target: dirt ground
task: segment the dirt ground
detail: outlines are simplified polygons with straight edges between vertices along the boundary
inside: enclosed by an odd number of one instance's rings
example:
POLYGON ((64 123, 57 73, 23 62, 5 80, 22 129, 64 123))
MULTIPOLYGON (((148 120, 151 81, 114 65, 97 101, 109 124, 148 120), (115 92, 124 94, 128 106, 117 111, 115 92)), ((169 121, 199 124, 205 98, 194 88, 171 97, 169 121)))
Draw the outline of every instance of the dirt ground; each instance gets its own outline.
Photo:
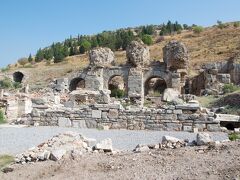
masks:
POLYGON ((67 157, 58 162, 49 161, 34 163, 36 164, 12 165, 15 171, 8 173, 0 173, 0 180, 10 179, 13 180, 30 179, 34 180, 39 179, 50 179, 59 180, 66 179, 70 180, 79 179, 154 179, 173 179, 177 180, 184 179, 209 179, 240 179, 240 141, 235 142, 230 142, 214 147, 188 147, 177 149, 157 150, 153 150, 149 152, 138 153, 128 152, 112 155, 99 153, 87 154, 75 159, 67 157))

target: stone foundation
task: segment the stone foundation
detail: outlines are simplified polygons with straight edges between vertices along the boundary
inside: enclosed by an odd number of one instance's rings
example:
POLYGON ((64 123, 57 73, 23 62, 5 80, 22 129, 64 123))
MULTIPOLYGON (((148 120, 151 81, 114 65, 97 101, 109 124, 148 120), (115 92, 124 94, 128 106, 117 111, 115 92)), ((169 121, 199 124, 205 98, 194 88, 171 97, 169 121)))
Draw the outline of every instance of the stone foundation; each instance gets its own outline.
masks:
POLYGON ((84 105, 78 108, 74 108, 70 109, 65 108, 60 110, 46 110, 34 109, 33 112, 29 118, 30 125, 38 124, 44 126, 60 126, 65 127, 88 128, 122 129, 137 130, 156 130, 179 131, 193 131, 194 128, 198 128, 198 131, 220 131, 220 122, 215 120, 215 114, 211 113, 207 114, 199 112, 198 108, 192 108, 188 106, 169 106, 163 107, 159 109, 150 108, 136 109, 127 110, 123 109, 121 105, 115 104, 97 104, 88 106, 84 105))

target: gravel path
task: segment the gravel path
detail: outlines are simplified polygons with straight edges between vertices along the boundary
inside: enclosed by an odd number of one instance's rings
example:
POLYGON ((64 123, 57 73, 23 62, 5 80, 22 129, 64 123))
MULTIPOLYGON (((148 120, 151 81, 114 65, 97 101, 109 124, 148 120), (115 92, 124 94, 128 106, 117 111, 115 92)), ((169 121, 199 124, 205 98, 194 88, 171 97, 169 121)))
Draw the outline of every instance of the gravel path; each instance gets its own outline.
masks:
MULTIPOLYGON (((113 147, 117 149, 126 150, 132 150, 138 144, 146 144, 157 143, 161 141, 163 135, 168 135, 173 136, 177 138, 184 139, 194 140, 197 135, 193 133, 183 132, 155 131, 141 131, 119 130, 109 130, 85 129, 71 128, 49 127, 27 127, 23 128, 9 127, 0 127, 0 154, 15 154, 20 153, 30 148, 39 144, 57 134, 62 132, 69 131, 75 131, 80 133, 85 136, 90 138, 94 138, 98 141, 107 138, 111 138, 113 142, 113 147)), ((219 140, 219 141, 227 139, 227 134, 218 132, 219 133, 210 133, 214 140, 219 140)))

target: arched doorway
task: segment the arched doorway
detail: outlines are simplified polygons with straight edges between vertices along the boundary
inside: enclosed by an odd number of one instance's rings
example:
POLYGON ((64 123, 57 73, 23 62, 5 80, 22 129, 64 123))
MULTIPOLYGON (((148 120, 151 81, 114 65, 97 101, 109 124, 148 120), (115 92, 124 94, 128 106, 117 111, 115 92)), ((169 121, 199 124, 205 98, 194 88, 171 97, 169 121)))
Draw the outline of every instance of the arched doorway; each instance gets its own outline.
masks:
POLYGON ((72 91, 73 91, 79 88, 85 88, 85 80, 81 78, 76 78, 72 79, 69 86, 69 90, 72 91))
POLYGON ((146 80, 144 88, 145 96, 156 97, 157 97, 161 96, 164 91, 167 87, 167 85, 164 79, 163 79, 159 77, 153 77, 155 76, 151 77, 146 80))
POLYGON ((13 81, 15 82, 22 83, 23 77, 24 79, 24 74, 18 71, 16 72, 14 72, 13 75, 13 81))
POLYGON ((126 96, 126 85, 124 81, 124 78, 122 76, 118 75, 114 76, 113 76, 109 79, 108 84, 108 88, 111 92, 110 96, 112 97, 121 98, 126 96))

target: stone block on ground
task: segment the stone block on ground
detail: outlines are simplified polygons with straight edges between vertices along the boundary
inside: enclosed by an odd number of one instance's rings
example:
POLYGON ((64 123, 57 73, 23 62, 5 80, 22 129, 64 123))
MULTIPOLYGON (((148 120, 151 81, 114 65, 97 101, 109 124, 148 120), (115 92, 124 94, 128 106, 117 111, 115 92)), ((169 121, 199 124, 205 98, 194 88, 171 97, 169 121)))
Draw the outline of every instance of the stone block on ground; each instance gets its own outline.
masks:
POLYGON ((162 137, 162 143, 168 143, 166 142, 175 143, 180 142, 184 142, 184 141, 174 137, 170 136, 166 136, 168 135, 162 137))
POLYGON ((208 145, 209 143, 213 142, 212 138, 211 137, 208 133, 202 132, 203 133, 198 133, 196 137, 196 142, 198 146, 204 145, 208 145))
POLYGON ((66 154, 66 150, 64 149, 56 149, 58 150, 54 150, 51 152, 50 159, 54 161, 58 161, 58 160, 62 159, 62 157, 66 154))
POLYGON ((113 149, 112 144, 112 140, 110 138, 106 138, 108 139, 105 139, 101 141, 94 146, 94 149, 99 150, 103 150, 105 152, 111 152, 113 149))
POLYGON ((133 151, 136 152, 146 152, 150 150, 151 149, 147 146, 149 145, 144 145, 138 144, 133 151))

